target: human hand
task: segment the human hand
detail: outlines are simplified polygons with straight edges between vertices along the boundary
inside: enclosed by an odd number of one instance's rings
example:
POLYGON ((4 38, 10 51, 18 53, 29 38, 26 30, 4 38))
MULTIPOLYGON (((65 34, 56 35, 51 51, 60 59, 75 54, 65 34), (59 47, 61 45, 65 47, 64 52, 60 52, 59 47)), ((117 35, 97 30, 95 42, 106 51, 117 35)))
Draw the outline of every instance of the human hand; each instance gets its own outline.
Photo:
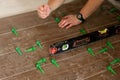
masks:
POLYGON ((39 17, 44 19, 48 17, 51 12, 51 10, 48 4, 43 5, 39 6, 38 11, 37 9, 39 17))
POLYGON ((63 17, 59 24, 58 24, 60 28, 66 28, 67 29, 71 27, 79 24, 82 23, 81 21, 77 19, 76 15, 69 15, 64 17, 63 17))

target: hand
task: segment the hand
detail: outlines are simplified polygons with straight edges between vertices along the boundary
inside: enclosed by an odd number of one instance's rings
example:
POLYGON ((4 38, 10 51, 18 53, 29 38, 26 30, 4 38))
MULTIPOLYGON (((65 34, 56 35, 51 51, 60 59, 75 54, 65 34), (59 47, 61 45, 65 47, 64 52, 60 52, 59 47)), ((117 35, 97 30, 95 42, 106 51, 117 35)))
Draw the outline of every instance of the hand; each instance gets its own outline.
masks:
POLYGON ((48 17, 51 12, 51 10, 48 4, 44 5, 43 5, 39 7, 37 11, 38 11, 38 13, 39 17, 44 19, 48 17))
POLYGON ((59 24, 58 23, 59 27, 63 28, 67 27, 65 28, 67 29, 73 26, 77 25, 81 23, 81 21, 77 19, 76 15, 70 15, 63 17, 59 24))

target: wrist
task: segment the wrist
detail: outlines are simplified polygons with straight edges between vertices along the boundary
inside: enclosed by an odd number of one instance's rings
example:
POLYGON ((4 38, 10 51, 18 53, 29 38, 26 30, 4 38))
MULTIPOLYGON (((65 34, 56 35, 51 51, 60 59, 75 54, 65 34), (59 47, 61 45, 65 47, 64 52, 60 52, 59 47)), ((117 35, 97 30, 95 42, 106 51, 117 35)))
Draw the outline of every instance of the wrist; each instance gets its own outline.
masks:
POLYGON ((51 4, 48 3, 47 5, 49 6, 50 14, 53 10, 54 12, 54 10, 51 5, 51 4))
POLYGON ((51 3, 47 3, 49 7, 51 12, 54 12, 52 11, 56 10, 56 6, 55 5, 51 3))
POLYGON ((79 13, 76 15, 76 16, 78 20, 79 20, 82 24, 85 20, 83 16, 83 14, 79 13))

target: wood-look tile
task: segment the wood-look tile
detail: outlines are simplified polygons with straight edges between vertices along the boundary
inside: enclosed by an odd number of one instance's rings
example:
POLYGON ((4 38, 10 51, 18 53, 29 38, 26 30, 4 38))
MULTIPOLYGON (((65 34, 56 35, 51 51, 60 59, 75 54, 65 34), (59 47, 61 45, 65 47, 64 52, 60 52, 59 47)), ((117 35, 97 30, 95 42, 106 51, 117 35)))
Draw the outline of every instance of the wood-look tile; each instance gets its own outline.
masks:
POLYGON ((120 78, 120 66, 118 67, 114 69, 114 70, 118 73, 114 75, 108 71, 106 71, 97 75, 94 76, 84 80, 119 80, 120 78))
MULTIPOLYGON (((0 64, 2 64, 0 67, 0 79, 3 80, 55 80, 85 80, 83 79, 92 80, 98 80, 107 79, 109 80, 108 76, 111 76, 109 72, 106 71, 106 66, 109 65, 109 62, 116 58, 120 57, 119 54, 120 43, 120 39, 119 35, 115 35, 115 36, 98 41, 70 51, 62 53, 58 55, 54 56, 54 57, 58 62, 60 64, 60 68, 56 68, 55 66, 50 63, 49 48, 50 45, 56 42, 65 40, 74 37, 81 35, 82 35, 79 31, 80 28, 84 27, 88 32, 92 32, 93 31, 98 30, 105 25, 116 23, 120 23, 116 20, 117 15, 118 17, 118 12, 117 12, 113 14, 109 13, 109 10, 100 11, 102 10, 98 9, 91 17, 93 18, 88 18, 86 22, 83 24, 79 25, 67 30, 59 28, 57 24, 54 20, 55 17, 59 17, 61 18, 63 13, 68 14, 73 14, 78 12, 82 7, 85 3, 86 1, 79 2, 81 1, 77 0, 76 1, 68 4, 66 4, 61 7, 50 15, 47 19, 43 20, 39 18, 36 11, 31 12, 6 18, 2 20, 1 19, 2 26, 6 26, 4 27, 0 27, 1 32, 0 35, 0 46, 0 64), (35 69, 35 63, 42 57, 48 58, 46 63, 41 66, 45 69, 45 74, 41 74, 38 70, 35 69), (115 48, 114 50, 110 49, 109 49, 108 53, 98 54, 98 51, 103 47, 107 47, 105 44, 108 40, 112 42, 115 48), (35 41, 40 40, 43 46, 43 49, 40 49, 38 46, 36 51, 28 53, 25 52, 26 49, 31 47, 32 46, 36 46, 35 41), (18 38, 10 32, 10 30, 13 26, 16 27, 19 34, 18 38), (87 48, 90 47, 95 51, 96 55, 95 57, 94 57, 89 54, 88 55, 87 48), (20 56, 16 53, 15 48, 15 47, 19 46, 24 54, 20 56), (98 76, 100 76, 97 74, 102 74, 103 76, 99 78, 98 76), (78 7, 75 6, 78 5, 82 5, 78 7)), ((113 6, 105 2, 105 4, 102 4, 107 8, 105 9, 109 9, 113 6)), ((114 68, 116 69, 118 73, 119 72, 119 68, 114 68)), ((118 76, 114 76, 116 80, 118 79, 118 76)), ((111 80, 114 80, 114 77, 111 77, 111 80)))
POLYGON ((8 19, 9 18, 4 18, 0 19, 0 35, 3 33, 11 31, 8 29, 10 29, 10 25, 11 27, 12 25, 8 19))

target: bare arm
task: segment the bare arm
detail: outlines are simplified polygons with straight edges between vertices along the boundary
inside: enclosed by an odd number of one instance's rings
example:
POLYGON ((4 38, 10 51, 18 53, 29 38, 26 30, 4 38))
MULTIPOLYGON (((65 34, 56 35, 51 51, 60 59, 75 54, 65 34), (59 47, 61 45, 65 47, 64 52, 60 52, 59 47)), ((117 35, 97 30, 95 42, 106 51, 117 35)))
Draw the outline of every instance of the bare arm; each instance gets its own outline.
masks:
POLYGON ((49 0, 48 2, 48 6, 49 5, 51 10, 53 11, 63 4, 65 0, 49 0))
MULTIPOLYGON (((90 16, 93 12, 95 12, 96 9, 101 5, 104 0, 88 0, 88 1, 85 5, 81 10, 80 12, 83 16, 84 20, 85 19, 90 16)), ((58 25, 59 25, 59 27, 68 29, 69 28, 75 25, 79 25, 78 24, 82 23, 80 20, 79 21, 75 15, 68 15, 64 17, 58 25)))
POLYGON ((48 0, 48 3, 43 5, 41 5, 39 6, 37 12, 38 10, 38 13, 39 17, 44 19, 48 17, 52 11, 53 11, 63 4, 63 2, 66 0, 48 0))
POLYGON ((82 14, 85 19, 91 15, 102 3, 104 0, 88 0, 88 1, 85 6, 81 9, 80 13, 82 14))

